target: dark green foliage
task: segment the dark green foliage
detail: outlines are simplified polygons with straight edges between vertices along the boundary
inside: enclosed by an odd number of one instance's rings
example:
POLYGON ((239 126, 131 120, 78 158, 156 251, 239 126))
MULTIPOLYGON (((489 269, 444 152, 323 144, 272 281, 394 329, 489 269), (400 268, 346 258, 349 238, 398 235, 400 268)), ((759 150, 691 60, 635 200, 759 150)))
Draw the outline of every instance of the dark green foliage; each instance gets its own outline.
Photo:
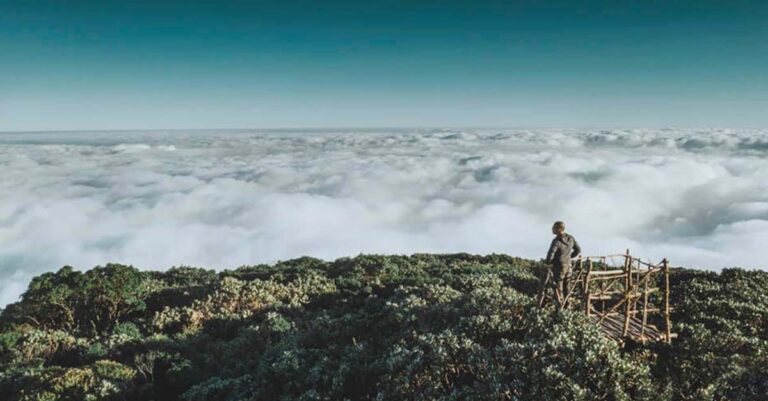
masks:
POLYGON ((68 267, 35 278, 20 302, 8 306, 0 315, 0 400, 211 400, 755 400, 768 398, 768 273, 728 269, 719 274, 680 269, 672 273, 674 320, 680 337, 674 344, 634 344, 623 349, 606 339, 577 312, 560 313, 535 307, 533 299, 546 266, 538 262, 501 255, 415 255, 409 256, 362 255, 329 262, 306 257, 270 265, 248 266, 220 273, 186 266, 163 272, 142 272, 128 266, 109 265, 81 273, 68 267))
POLYGON ((671 318, 678 323, 679 339, 671 348, 663 350, 663 358, 659 358, 659 372, 667 372, 672 375, 671 391, 676 399, 689 400, 768 400, 768 273, 761 271, 747 271, 740 269, 725 269, 719 274, 686 270, 674 272, 672 283, 673 302, 676 307, 671 318))
POLYGON ((84 273, 77 272, 67 265, 55 273, 47 273, 33 279, 27 291, 23 294, 21 302, 9 306, 3 313, 3 328, 12 323, 28 323, 42 329, 56 329, 78 334, 100 335, 111 329, 114 325, 122 320, 137 316, 146 308, 145 299, 152 291, 155 283, 133 267, 114 264, 109 264, 104 267, 97 267, 84 273))

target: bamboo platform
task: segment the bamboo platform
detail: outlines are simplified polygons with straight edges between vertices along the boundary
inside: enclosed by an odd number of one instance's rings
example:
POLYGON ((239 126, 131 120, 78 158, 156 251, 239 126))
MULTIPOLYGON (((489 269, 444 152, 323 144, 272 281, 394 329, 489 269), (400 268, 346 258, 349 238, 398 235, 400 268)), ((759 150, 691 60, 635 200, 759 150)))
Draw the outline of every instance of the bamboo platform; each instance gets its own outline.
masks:
POLYGON ((551 279, 551 271, 543 283, 538 302, 542 307, 549 303, 553 303, 560 308, 577 309, 583 311, 593 323, 597 325, 606 337, 622 342, 629 338, 638 342, 657 341, 670 342, 677 335, 671 332, 670 309, 669 264, 666 258, 656 264, 631 256, 628 249, 625 254, 583 257, 575 260, 570 274, 566 279, 566 294, 558 294, 549 283, 551 279))
POLYGON ((647 324, 643 327, 642 320, 631 316, 629 320, 627 335, 624 335, 624 317, 616 315, 607 317, 601 321, 599 316, 593 315, 589 318, 594 324, 599 325, 603 334, 607 337, 617 341, 624 341, 625 338, 631 338, 636 341, 644 342, 649 341, 665 341, 665 335, 663 331, 658 329, 655 325, 647 324))

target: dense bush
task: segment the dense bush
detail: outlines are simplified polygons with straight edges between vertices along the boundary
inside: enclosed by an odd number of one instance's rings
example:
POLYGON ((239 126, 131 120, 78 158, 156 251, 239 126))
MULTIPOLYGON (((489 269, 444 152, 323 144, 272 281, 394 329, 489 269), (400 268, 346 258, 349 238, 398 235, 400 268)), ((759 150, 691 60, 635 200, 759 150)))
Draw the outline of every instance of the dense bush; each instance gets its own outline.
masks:
POLYGON ((720 274, 680 269, 672 272, 674 319, 680 338, 672 344, 630 344, 623 348, 605 338, 578 313, 536 308, 533 300, 544 266, 538 262, 501 255, 414 255, 410 257, 365 255, 328 262, 308 257, 270 265, 248 266, 221 273, 184 266, 164 272, 141 272, 131 267, 113 264, 80 273, 68 267, 34 278, 20 302, 7 306, 0 316, 0 400, 183 400, 187 401, 248 400, 768 400, 768 273, 727 268, 720 274))

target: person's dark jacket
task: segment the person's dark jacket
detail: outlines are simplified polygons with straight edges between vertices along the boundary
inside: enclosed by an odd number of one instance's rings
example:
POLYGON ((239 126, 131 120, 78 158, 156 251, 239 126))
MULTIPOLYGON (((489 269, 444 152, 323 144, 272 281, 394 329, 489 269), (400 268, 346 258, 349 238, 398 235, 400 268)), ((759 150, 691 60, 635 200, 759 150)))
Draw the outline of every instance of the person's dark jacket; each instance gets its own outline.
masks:
POLYGON ((561 236, 555 237, 552 241, 545 261, 552 264, 557 268, 570 268, 571 264, 571 259, 577 256, 581 253, 581 249, 574 237, 564 232, 561 236))

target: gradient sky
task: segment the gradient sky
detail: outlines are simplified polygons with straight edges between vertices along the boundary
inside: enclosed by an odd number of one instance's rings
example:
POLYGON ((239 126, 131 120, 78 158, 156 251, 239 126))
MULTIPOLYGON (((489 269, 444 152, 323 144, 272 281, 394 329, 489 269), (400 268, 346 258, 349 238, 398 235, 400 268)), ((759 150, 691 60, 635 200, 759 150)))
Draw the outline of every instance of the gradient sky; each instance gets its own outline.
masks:
POLYGON ((469 2, 436 1, 180 2, 0 1, 0 131, 33 130, 374 126, 497 126, 768 127, 768 1, 657 1, 469 2))

